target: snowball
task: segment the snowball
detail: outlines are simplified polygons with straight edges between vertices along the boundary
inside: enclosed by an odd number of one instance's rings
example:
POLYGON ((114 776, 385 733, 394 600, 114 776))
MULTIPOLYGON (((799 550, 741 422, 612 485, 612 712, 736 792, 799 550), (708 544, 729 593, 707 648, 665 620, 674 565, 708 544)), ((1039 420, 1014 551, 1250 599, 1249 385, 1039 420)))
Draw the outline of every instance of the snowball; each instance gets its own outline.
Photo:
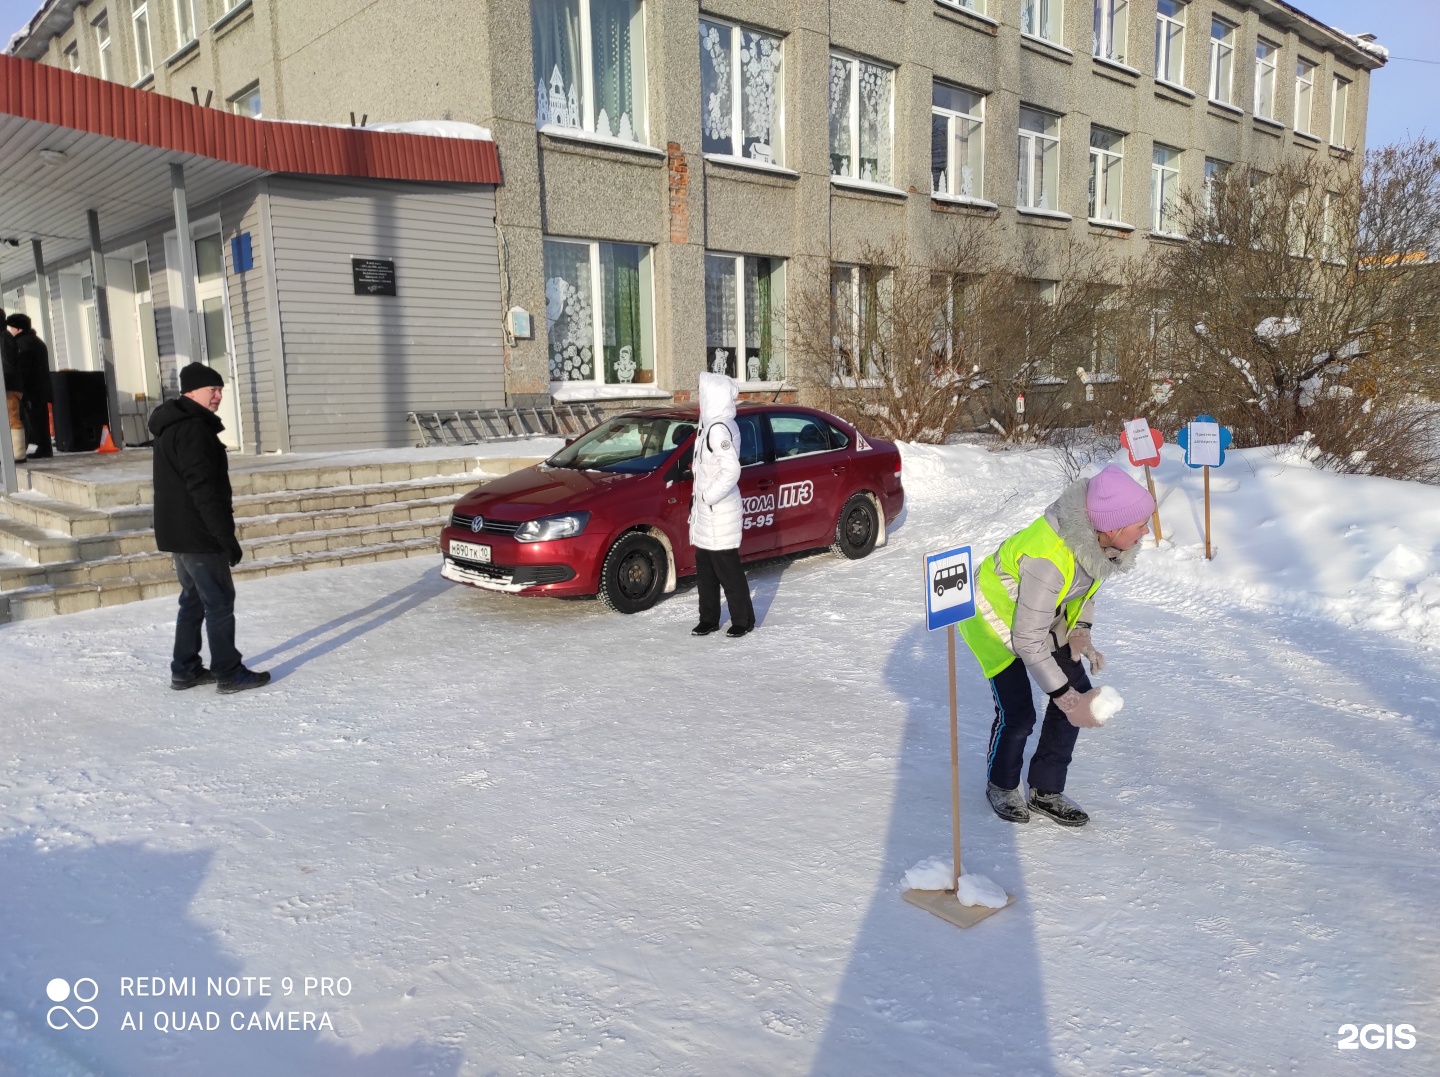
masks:
POLYGON ((1123 699, 1115 689, 1107 685, 1101 687, 1097 696, 1091 703, 1091 713, 1099 724, 1103 725, 1123 708, 1124 704, 1123 699))
POLYGON ((953 883, 952 862, 939 857, 932 857, 918 863, 905 873, 904 884, 907 889, 930 890, 948 890, 953 883))
POLYGON ((973 873, 960 875, 958 897, 960 904, 968 906, 982 905, 989 908, 1002 908, 1008 903, 1008 896, 1002 887, 985 876, 973 873))

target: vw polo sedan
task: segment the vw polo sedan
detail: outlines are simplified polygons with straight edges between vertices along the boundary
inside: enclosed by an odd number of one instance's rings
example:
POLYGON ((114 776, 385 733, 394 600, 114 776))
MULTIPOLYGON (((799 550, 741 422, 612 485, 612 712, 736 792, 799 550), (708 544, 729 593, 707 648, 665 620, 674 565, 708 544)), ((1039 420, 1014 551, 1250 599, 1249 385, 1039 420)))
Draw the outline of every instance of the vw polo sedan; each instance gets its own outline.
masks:
MULTIPOLYGON (((441 536, 442 576, 462 584, 525 595, 594 596, 619 613, 636 613, 649 608, 696 569, 688 532, 697 408, 633 411, 606 420, 542 463, 481 484, 458 501, 441 536)), ((828 546, 843 558, 862 559, 885 540, 885 527, 904 507, 900 454, 892 443, 864 436, 852 426, 827 412, 790 405, 741 405, 738 411, 743 508, 742 561, 754 561, 828 546)))

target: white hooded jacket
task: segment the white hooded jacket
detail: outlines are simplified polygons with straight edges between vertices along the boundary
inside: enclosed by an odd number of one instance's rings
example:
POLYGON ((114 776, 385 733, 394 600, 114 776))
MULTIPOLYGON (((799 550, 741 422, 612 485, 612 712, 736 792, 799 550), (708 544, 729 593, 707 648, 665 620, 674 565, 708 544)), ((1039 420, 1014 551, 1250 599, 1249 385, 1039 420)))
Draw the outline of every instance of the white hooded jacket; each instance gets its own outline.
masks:
POLYGON ((713 551, 739 548, 742 532, 742 501, 738 486, 741 468, 739 457, 740 430, 734 420, 738 390, 736 382, 726 375, 704 372, 699 375, 699 421, 692 467, 694 477, 691 514, 689 518, 691 542, 695 547, 713 551))

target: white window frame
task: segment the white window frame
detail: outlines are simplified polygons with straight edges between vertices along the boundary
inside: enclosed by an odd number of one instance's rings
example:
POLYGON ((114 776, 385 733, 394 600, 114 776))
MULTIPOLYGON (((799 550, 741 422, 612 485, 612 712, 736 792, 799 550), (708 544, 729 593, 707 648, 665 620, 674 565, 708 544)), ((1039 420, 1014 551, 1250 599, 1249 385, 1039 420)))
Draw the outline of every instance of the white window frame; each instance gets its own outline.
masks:
POLYGON ((1208 96, 1210 100, 1225 104, 1233 104, 1234 60, 1237 27, 1218 16, 1212 16, 1210 36, 1209 81, 1208 96), (1224 32, 1220 37, 1215 36, 1217 28, 1223 28, 1224 32))
POLYGON ((194 0, 174 0, 174 10, 176 23, 177 43, 177 48, 181 48, 190 43, 197 40, 197 22, 194 4, 194 0))
POLYGON ((986 96, 983 92, 932 80, 932 159, 933 155, 933 116, 943 116, 947 122, 946 145, 946 174, 948 191, 934 191, 933 174, 931 181, 932 195, 938 194, 944 197, 984 202, 985 120, 986 96), (973 177, 973 191, 969 194, 961 193, 954 154, 955 148, 955 127, 958 122, 968 122, 978 125, 979 149, 979 169, 973 177), (978 114, 958 111, 934 104, 934 88, 936 84, 974 95, 978 100, 978 114))
POLYGON ((1338 74, 1332 74, 1332 89, 1330 135, 1330 144, 1339 148, 1348 148, 1346 143, 1347 111, 1351 81, 1338 74))
POLYGON ((1186 0, 1157 0, 1155 79, 1175 85, 1184 86, 1185 72, 1186 19, 1187 5, 1186 0), (1175 78, 1169 77, 1171 61, 1178 49, 1178 71, 1175 78), (1173 2, 1175 10, 1173 15, 1162 12, 1159 5, 1173 2), (1170 27, 1178 27, 1178 36, 1172 40, 1170 27))
MULTIPOLYGON (((848 78, 849 94, 849 131, 851 151, 850 170, 848 174, 833 173, 833 158, 830 163, 832 180, 893 188, 895 173, 895 66, 831 48, 829 54, 830 61, 838 60, 850 65, 848 78), (886 163, 888 174, 886 179, 879 179, 879 162, 877 158, 877 178, 869 181, 860 176, 861 161, 860 142, 860 86, 859 67, 861 63, 890 72, 890 89, 886 121, 889 129, 889 159, 886 163)), ((829 152, 827 122, 827 156, 834 157, 829 152)), ((827 93, 827 120, 828 116, 828 97, 827 93)))
MULTIPOLYGON (((1068 378, 1057 374, 1058 357, 1051 351, 1042 357, 1035 356, 1032 350, 1033 319, 1026 316, 1024 330, 1025 341, 1024 356, 1025 362, 1033 372, 1030 383, 1036 385, 1064 385, 1068 378)), ((1052 308, 1057 304, 1059 296, 1059 281, 1040 278, 1028 278, 1019 282, 1024 294, 1024 305, 1044 304, 1052 308)))
MULTIPOLYGON (((590 138, 627 145, 648 145, 648 123, 649 87, 646 42, 648 31, 648 3, 639 4, 640 27, 632 30, 630 41, 632 48, 631 64, 641 75, 641 92, 635 115, 630 118, 633 141, 608 132, 602 133, 597 130, 595 82, 595 66, 591 14, 591 0, 578 0, 580 19, 580 52, 577 90, 580 96, 580 127, 559 123, 539 111, 538 104, 539 86, 537 86, 537 126, 543 130, 554 129, 559 132, 582 131, 590 138)), ((535 72, 538 83, 549 85, 550 73, 535 72)))
POLYGON ((1021 0, 1021 30, 1022 34, 1055 44, 1063 45, 1063 0, 1021 0), (1028 19, 1031 28, 1025 28, 1028 19))
POLYGON ((1279 46, 1260 37, 1256 45, 1255 76, 1256 88, 1255 92, 1254 115, 1263 119, 1275 120, 1279 46), (1263 89, 1268 87, 1268 95, 1263 93, 1263 89))
POLYGON ((260 84, 257 79, 227 100, 233 114, 259 119, 263 116, 263 97, 260 90, 260 84), (248 106, 253 99, 260 107, 254 110, 248 106))
POLYGON ((80 73, 81 67, 77 41, 73 41, 65 47, 63 52, 69 71, 80 73))
POLYGON ((114 58, 111 51, 113 40, 109 24, 108 9, 102 11, 93 19, 91 24, 95 34, 99 64, 99 73, 101 78, 110 81, 114 81, 115 69, 114 58))
POLYGON ((1126 63, 1128 36, 1128 0, 1094 0, 1094 14, 1092 34, 1092 54, 1099 58, 1122 64, 1126 63))
POLYGON ((1170 214, 1178 195, 1183 150, 1156 142, 1152 150, 1151 191, 1151 233, 1172 237, 1178 234, 1168 225, 1173 225, 1174 221, 1170 214), (1156 159, 1162 154, 1173 155, 1173 164, 1168 155, 1165 161, 1156 159))
MULTIPOLYGON (((865 387, 876 387, 882 384, 883 371, 876 370, 869 357, 861 355, 862 316, 868 309, 863 298, 869 291, 868 280, 872 272, 878 271, 878 279, 874 280, 875 303, 882 303, 882 293, 893 289, 893 272, 892 268, 831 263, 831 289, 832 319, 834 316, 834 286, 836 273, 848 273, 853 300, 851 304, 849 339, 851 360, 854 365, 851 369, 832 371, 831 385, 848 388, 865 387)), ((839 345, 842 341, 837 337, 832 343, 839 345)))
POLYGON ((1202 185, 1202 195, 1203 205, 1207 216, 1213 215, 1213 195, 1214 185, 1219 179, 1224 170, 1229 167, 1231 163, 1217 158, 1206 157, 1204 161, 1204 177, 1202 185))
POLYGON ((597 240, 544 234, 542 238, 542 251, 544 243, 558 243, 587 247, 590 271, 592 348, 592 377, 588 379, 555 380, 547 371, 552 391, 560 387, 588 387, 594 389, 624 387, 653 390, 657 388, 659 373, 656 351, 655 304, 653 261, 654 245, 613 240, 597 240), (639 270, 643 306, 648 305, 649 317, 642 320, 641 338, 647 349, 656 380, 650 382, 610 383, 605 380, 604 335, 606 330, 601 317, 603 303, 603 281, 600 248, 602 243, 639 247, 643 250, 639 270))
MULTIPOLYGON (((760 28, 715 17, 701 12, 701 21, 729 31, 731 35, 728 52, 731 82, 731 151, 724 155, 734 159, 784 167, 785 119, 784 79, 786 71, 784 55, 785 37, 760 28), (743 77, 739 59, 743 46, 742 34, 746 31, 777 39, 780 51, 779 74, 775 84, 776 105, 773 117, 769 159, 761 157, 745 157, 742 152, 746 136, 744 120, 743 77)), ((702 100, 702 115, 708 104, 702 100)))
POLYGON ((1294 91, 1294 106, 1293 129, 1299 133, 1312 135, 1314 78, 1318 65, 1303 58, 1297 58, 1294 91))
POLYGON ((135 0, 132 7, 132 30, 134 38, 137 67, 137 79, 142 79, 154 73, 153 43, 148 15, 148 0, 135 0))
POLYGON ((1104 203, 1109 200, 1119 214, 1123 206, 1123 184, 1125 135, 1110 129, 1092 126, 1092 132, 1098 130, 1118 137, 1118 150, 1095 146, 1092 141, 1089 152, 1090 168, 1090 184, 1088 214, 1089 220, 1123 223, 1123 215, 1111 217, 1101 215, 1104 203), (1113 199, 1100 199, 1100 189, 1103 183, 1108 188, 1108 181, 1113 176, 1117 188, 1113 199), (1101 167, 1107 159, 1115 163, 1109 170, 1101 167))
POLYGON ((1022 122, 1026 111, 1054 120, 1054 134, 1018 126, 1016 205, 1018 209, 1039 210, 1058 213, 1060 196, 1060 155, 1061 135, 1060 130, 1062 117, 1058 114, 1029 106, 1021 105, 1022 122), (1035 170, 1034 166, 1037 146, 1042 143, 1049 143, 1053 145, 1041 147, 1041 157, 1050 148, 1055 149, 1052 191, 1056 205, 1041 205, 1045 199, 1044 192, 1040 192, 1038 199, 1035 184, 1035 170), (1028 192, 1028 198, 1022 198, 1021 190, 1028 192))
POLYGON ((990 22, 987 11, 987 0, 935 0, 945 6, 965 10, 986 17, 990 22))
MULTIPOLYGON (((747 347, 745 332, 747 314, 745 264, 747 259, 767 259, 773 263, 772 281, 778 281, 780 294, 778 302, 773 299, 774 284, 772 284, 772 305, 783 311, 785 283, 785 259, 767 255, 749 255, 707 250, 704 257, 732 261, 736 284, 736 325, 731 327, 738 342, 737 348, 736 369, 744 375, 735 380, 753 388, 782 386, 785 382, 785 373, 780 378, 750 379, 745 353, 747 347)), ((780 366, 788 373, 787 358, 783 333, 784 317, 776 317, 777 329, 774 338, 774 358, 778 358, 780 366)), ((707 361, 710 344, 706 342, 707 361)))

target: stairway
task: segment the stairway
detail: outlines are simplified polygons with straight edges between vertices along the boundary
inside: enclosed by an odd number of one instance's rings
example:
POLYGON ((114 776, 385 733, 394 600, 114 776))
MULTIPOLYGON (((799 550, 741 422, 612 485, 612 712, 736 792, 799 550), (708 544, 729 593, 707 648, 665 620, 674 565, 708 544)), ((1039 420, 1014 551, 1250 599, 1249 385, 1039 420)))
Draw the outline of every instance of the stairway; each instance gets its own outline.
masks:
MULTIPOLYGON (((484 479, 529 466, 540 458, 456 456, 451 458, 405 458, 402 450, 393 460, 346 463, 344 454, 333 454, 311 467, 302 460, 267 465, 252 458, 231 472, 237 530, 246 557, 233 571, 237 582, 266 576, 406 557, 437 555, 437 538, 455 500, 484 479)), ((148 450, 125 451, 125 465, 108 471, 100 466, 67 469, 20 466, 21 492, 0 498, 0 624, 110 606, 179 592, 170 557, 155 550, 148 450)))

